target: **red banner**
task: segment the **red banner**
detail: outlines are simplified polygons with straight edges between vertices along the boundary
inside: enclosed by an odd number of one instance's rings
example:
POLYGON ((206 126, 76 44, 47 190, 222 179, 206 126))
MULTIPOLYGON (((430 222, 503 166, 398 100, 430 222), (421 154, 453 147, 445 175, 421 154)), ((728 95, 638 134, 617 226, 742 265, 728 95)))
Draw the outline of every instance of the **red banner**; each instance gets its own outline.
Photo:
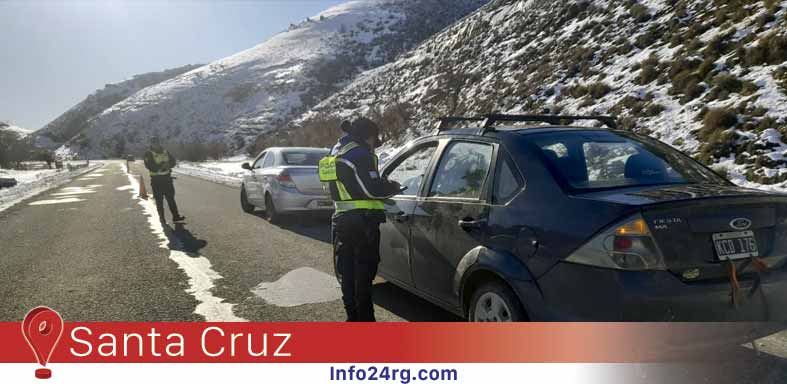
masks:
MULTIPOLYGON (((733 324, 599 323, 528 323, 524 324, 438 323, 106 323, 73 323, 64 324, 62 335, 48 361, 56 363, 89 362, 137 363, 144 362, 179 363, 222 362, 330 363, 335 362, 422 363, 485 363, 569 362, 612 363, 661 361, 681 358, 674 351, 694 351, 698 348, 749 341, 780 328, 773 324, 738 323, 733 324)), ((0 362, 36 362, 34 352, 23 336, 21 323, 0 323, 0 362)))

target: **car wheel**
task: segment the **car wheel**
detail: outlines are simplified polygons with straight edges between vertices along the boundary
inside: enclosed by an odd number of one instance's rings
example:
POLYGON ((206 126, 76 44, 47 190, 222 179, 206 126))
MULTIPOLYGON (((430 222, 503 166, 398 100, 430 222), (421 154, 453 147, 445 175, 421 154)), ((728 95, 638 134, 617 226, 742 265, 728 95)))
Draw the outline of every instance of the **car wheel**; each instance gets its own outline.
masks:
POLYGON ((254 205, 251 204, 248 200, 247 193, 244 186, 241 187, 241 192, 240 201, 242 210, 247 213, 253 213, 255 209, 254 205))
POLYGON ((513 322, 526 321, 527 318, 519 300, 509 287, 498 281, 491 281, 481 285, 474 293, 470 302, 468 313, 468 320, 474 322, 513 322))
POLYGON ((265 206, 266 216, 269 222, 274 224, 280 221, 281 216, 277 211, 271 196, 268 194, 266 194, 265 201, 265 206))

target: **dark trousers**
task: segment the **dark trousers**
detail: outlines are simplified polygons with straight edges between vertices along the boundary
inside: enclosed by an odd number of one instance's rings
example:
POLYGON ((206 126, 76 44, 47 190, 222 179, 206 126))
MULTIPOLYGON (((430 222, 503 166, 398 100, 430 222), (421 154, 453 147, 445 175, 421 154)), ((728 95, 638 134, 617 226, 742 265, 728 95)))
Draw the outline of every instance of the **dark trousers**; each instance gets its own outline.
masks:
POLYGON ((164 220, 164 208, 163 201, 166 197, 167 204, 174 218, 179 216, 178 208, 174 198, 175 194, 175 190, 171 176, 167 175, 161 175, 157 176, 151 176, 151 185, 155 202, 160 219, 164 220))
POLYGON ((380 245, 379 218, 377 212, 362 210, 354 210, 335 214, 332 220, 332 228, 334 252, 337 257, 337 268, 342 278, 342 297, 348 321, 375 322, 372 295, 372 283, 376 275, 380 259, 379 250, 380 245))

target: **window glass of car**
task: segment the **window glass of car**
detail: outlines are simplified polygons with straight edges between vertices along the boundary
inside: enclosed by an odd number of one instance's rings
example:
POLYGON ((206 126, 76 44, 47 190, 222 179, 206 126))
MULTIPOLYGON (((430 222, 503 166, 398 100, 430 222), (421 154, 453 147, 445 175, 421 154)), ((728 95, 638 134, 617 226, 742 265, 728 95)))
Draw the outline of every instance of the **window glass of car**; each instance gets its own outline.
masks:
POLYGON ((275 157, 276 157, 274 152, 269 152, 266 156, 263 162, 262 167, 263 168, 268 168, 273 166, 275 161, 275 157))
POLYGON ((320 159, 324 157, 328 154, 329 150, 300 150, 296 151, 284 151, 282 154, 284 165, 299 166, 317 166, 320 159))
POLYGON ((437 143, 433 142, 416 149, 408 155, 397 165, 387 175, 388 180, 395 181, 407 188, 398 195, 411 196, 416 196, 425 178, 425 173, 437 147, 437 143))
POLYGON ((263 163, 268 153, 262 153, 255 162, 252 167, 254 169, 260 169, 263 167, 263 163))
POLYGON ((493 154, 493 148, 490 144, 456 141, 449 144, 443 154, 435 174, 429 194, 430 197, 447 197, 480 199, 493 154))
POLYGON ((517 169, 509 155, 506 153, 502 153, 497 166, 493 196, 493 200, 495 204, 501 204, 505 203, 524 187, 524 180, 517 169))
POLYGON ((574 190, 590 190, 668 184, 684 184, 697 183, 728 184, 725 180, 680 152, 658 141, 620 132, 602 131, 567 131, 527 135, 529 139, 539 148, 557 172, 574 190), (565 148, 565 155, 559 156, 555 150, 557 144, 565 148))

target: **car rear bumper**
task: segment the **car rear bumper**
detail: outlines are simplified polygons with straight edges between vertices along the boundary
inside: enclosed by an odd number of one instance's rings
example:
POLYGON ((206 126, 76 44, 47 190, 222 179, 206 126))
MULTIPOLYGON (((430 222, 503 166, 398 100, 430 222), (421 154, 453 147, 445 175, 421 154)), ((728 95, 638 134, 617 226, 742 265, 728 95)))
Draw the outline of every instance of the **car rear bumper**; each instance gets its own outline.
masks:
POLYGON ((325 195, 314 195, 304 194, 294 189, 283 187, 271 194, 276 208, 280 213, 313 211, 324 211, 328 212, 334 210, 334 206, 329 196, 325 195))
POLYGON ((561 262, 539 280, 539 285, 544 295, 545 317, 564 320, 597 321, 752 321, 787 322, 787 271, 783 269, 763 273, 761 289, 752 290, 753 280, 740 281, 740 302, 736 308, 731 303, 731 288, 729 282, 723 281, 684 283, 668 271, 621 271, 561 262))

